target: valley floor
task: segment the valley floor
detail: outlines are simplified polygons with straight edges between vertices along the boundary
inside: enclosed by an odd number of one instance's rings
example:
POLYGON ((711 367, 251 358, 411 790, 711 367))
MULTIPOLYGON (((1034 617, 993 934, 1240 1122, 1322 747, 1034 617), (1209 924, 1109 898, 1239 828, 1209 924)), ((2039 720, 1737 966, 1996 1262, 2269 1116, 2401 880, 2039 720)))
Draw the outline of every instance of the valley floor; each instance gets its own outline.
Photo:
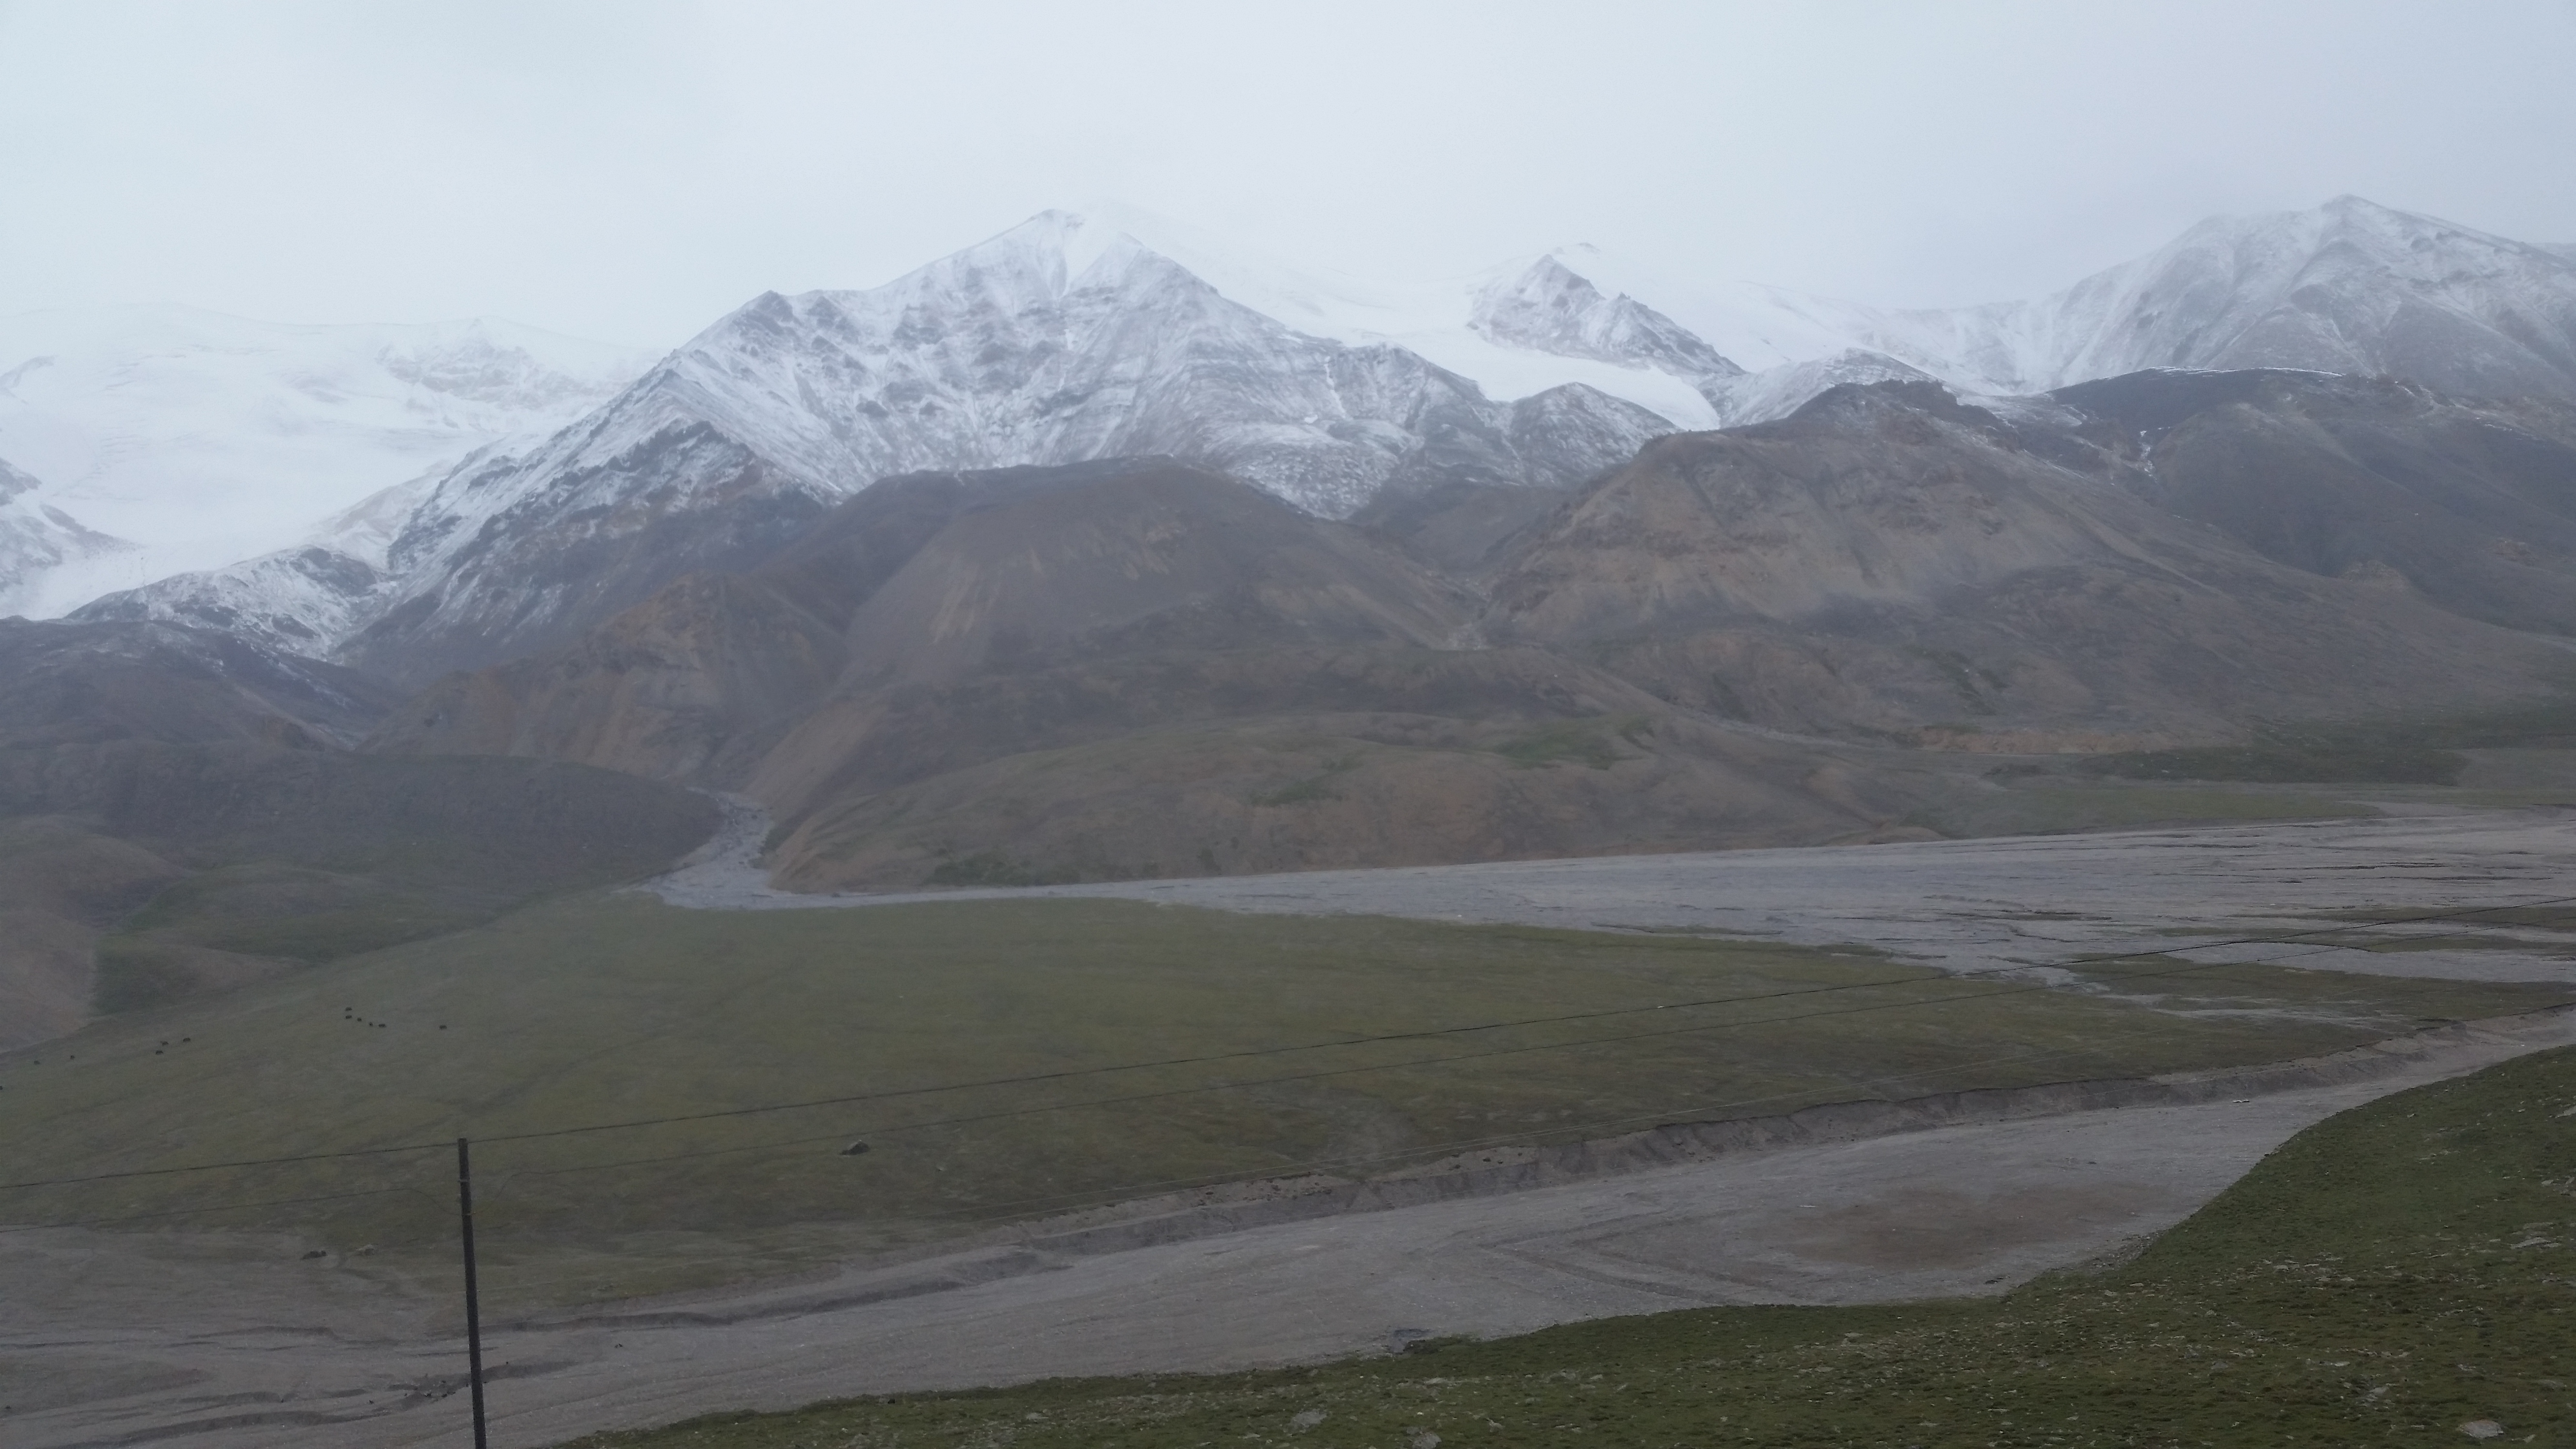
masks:
MULTIPOLYGON (((2184 1218, 2296 1131, 2377 1096, 2576 1038, 2576 1017, 2563 1009, 2414 1038, 2370 1072, 2230 1075, 2227 1094, 2198 1102, 2077 1110, 1757 1151, 1376 1211, 1235 1227, 1182 1213, 1168 1231, 1044 1233, 776 1284, 557 1311, 498 1327, 488 1349, 499 1443, 531 1444, 735 1407, 786 1407, 829 1396, 1016 1382, 1055 1376, 1223 1370, 1384 1351, 1421 1336, 1507 1334, 1559 1323, 1697 1304, 1889 1302, 2000 1291, 2044 1271, 2109 1255, 2184 1218)), ((2091 952, 2150 948, 2198 960, 2243 959, 2463 980, 2574 981, 2565 897, 2576 893, 2576 811, 2523 810, 2073 836, 1111 885, 976 894, 1119 897, 1253 911, 1391 914, 1598 929, 1737 933, 1819 944, 1858 942, 1955 970, 2049 964, 2091 952), (2486 917, 2371 926, 2394 917, 2483 910, 2486 917)), ((211 1446, 423 1446, 467 1443, 456 1313, 445 1292, 335 1257, 307 1264, 284 1238, 12 1230, 0 1242, 0 1440, 30 1449, 174 1441, 211 1446)), ((769 895, 746 864, 765 827, 741 810, 716 851, 652 887, 675 905, 861 906, 886 900, 769 895)))
MULTIPOLYGON (((1514 1334, 1558 1323, 1700 1305, 1873 1303, 1999 1293, 2048 1269, 2116 1255, 2181 1220, 2298 1130, 2385 1094, 2576 1039, 2576 1017, 2561 1009, 2420 1042, 2365 1079, 2192 1105, 2077 1112, 1745 1154, 1568 1184, 1089 1253, 1039 1238, 803 1282, 552 1315, 486 1335, 498 1442, 528 1444, 733 1408, 784 1408, 835 1396, 1012 1383, 1055 1377, 1230 1370, 1388 1351, 1421 1337, 1514 1334)), ((323 1265, 283 1270, 276 1245, 244 1240, 229 1259, 216 1241, 29 1232, 0 1240, 0 1380, 10 1445, 47 1449, 183 1440, 210 1448, 460 1446, 469 1442, 452 1308, 323 1265)))

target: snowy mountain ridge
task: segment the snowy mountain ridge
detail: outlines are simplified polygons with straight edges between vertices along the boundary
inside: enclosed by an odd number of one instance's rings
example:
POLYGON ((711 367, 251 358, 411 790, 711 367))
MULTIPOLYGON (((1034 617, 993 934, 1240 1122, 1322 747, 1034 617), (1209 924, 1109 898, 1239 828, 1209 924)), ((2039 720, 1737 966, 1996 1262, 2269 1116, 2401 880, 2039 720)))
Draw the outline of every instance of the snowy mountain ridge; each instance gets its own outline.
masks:
POLYGON ((631 349, 569 338, 495 319, 416 325, 290 326, 171 306, 61 309, 0 319, 0 455, 42 481, 33 498, 90 529, 132 541, 129 549, 42 565, 0 562, 0 581, 31 613, 56 613, 100 592, 185 570, 213 568, 294 543, 319 519, 410 478, 446 472, 469 453, 499 441, 539 439, 609 398, 651 360, 631 349))
POLYGON ((2474 396, 2576 395, 2576 259, 2567 248, 2528 245, 2346 195, 2309 211, 2208 219, 2151 255, 2104 270, 2043 299, 1950 310, 1888 310, 1774 292, 1774 303, 1848 339, 1972 391, 2027 394, 2148 368, 2237 369, 2271 367, 2366 375, 2396 374, 2444 391, 2474 396))
MULTIPOLYGON (((1747 284, 1711 286, 1657 275, 1590 247, 1571 247, 1453 281, 1393 287, 1298 270, 1125 207, 1048 213, 875 288, 754 298, 550 436, 518 436, 368 499, 294 546, 101 602, 96 616, 235 622, 274 641, 405 673, 533 646, 635 600, 681 570, 736 567, 837 501, 887 475, 1159 454, 1229 471, 1313 513, 1344 518, 1384 495, 1453 486, 1566 487, 1623 458, 1654 434, 1779 418, 1837 383, 1931 379, 1972 394, 2021 394, 2143 369, 2274 367, 2403 375, 2455 392, 2576 395, 2576 266, 2561 249, 2526 245, 2342 197, 2312 211, 2207 221, 2154 253, 2033 301, 1938 311, 1882 309, 1747 284)), ((468 402, 485 395, 535 404, 535 374, 470 359, 384 374, 468 402)))
POLYGON ((527 642, 621 599, 631 603, 683 566, 712 567, 884 476, 1162 454, 1224 469, 1317 515, 1344 517, 1386 490, 1459 481, 1504 486, 1569 486, 1674 426, 1666 416, 1573 381, 1504 403, 1403 346, 1312 336, 1238 302, 1143 242, 1068 213, 1052 212, 876 289, 759 297, 676 350, 607 406, 528 453, 451 473, 423 500, 389 548, 389 566, 405 582, 363 651, 370 658, 417 654, 428 636, 527 642))

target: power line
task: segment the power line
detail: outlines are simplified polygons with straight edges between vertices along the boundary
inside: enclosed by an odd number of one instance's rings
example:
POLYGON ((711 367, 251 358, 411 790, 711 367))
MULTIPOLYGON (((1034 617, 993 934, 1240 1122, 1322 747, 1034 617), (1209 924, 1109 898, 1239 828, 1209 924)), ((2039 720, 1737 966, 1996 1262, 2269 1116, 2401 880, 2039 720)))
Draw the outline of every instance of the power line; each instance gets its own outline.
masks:
MULTIPOLYGON (((496 1144, 691 1123, 1011 1086, 1027 1086, 1124 1072, 1221 1063, 1328 1049, 1440 1038, 1501 1030, 1885 988, 2050 969, 2067 970, 2169 954, 2163 950, 2138 950, 2077 957, 2061 963, 2023 964, 1873 981, 1837 983, 1747 994, 1349 1037, 1331 1041, 1285 1045, 854 1094, 489 1136, 474 1140, 496 1144)), ((1074 1105, 1101 1105, 1453 1061, 1651 1038, 1917 1005, 1929 1006, 2058 989, 2044 982, 1934 1001, 1904 1002, 1541 1045, 1139 1094, 1074 1105)), ((0 1192, 146 1177, 452 1149, 452 1142, 443 1141, 3 1183, 0 1192)), ((2277 945, 2307 937, 2470 918, 2500 912, 2576 904, 2576 895, 2351 923, 2282 934, 2221 939, 2180 948, 2201 951, 2245 945, 2277 945)), ((2269 961, 2196 963, 2167 972, 2131 974, 2160 977, 2269 961)), ((1048 1107, 991 1113, 923 1125, 949 1125, 1056 1109, 1048 1107)))

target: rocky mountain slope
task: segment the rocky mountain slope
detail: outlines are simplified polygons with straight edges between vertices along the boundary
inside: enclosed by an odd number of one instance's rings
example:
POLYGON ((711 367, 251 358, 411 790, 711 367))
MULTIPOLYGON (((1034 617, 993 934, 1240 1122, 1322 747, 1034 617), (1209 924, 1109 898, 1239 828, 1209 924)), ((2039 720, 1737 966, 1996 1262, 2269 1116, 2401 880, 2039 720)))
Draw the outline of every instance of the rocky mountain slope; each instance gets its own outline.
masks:
MULTIPOLYGON (((1493 584, 1485 635, 1574 652, 1674 703, 1801 732, 1880 734, 1960 747, 2048 751, 2222 736, 2256 718, 2385 716, 2435 701, 2458 710, 2547 689, 2557 653, 2460 617, 2407 589, 2282 566, 2141 496, 2162 489, 2204 494, 2221 485, 2199 455, 2134 460, 2126 431, 2074 410, 1997 412, 1962 404, 1933 383, 1837 388, 1781 422, 1661 440, 1533 533, 1493 584)), ((2293 407, 2303 391, 2288 385, 2273 400, 2293 407)))
POLYGON ((218 624, 414 681, 561 645, 687 571, 748 568, 853 492, 891 474, 1163 454, 1230 473, 1323 517, 1365 517, 1403 533, 1448 568, 1474 568, 1499 539, 1655 435, 1781 417, 1833 385, 1936 378, 1971 393, 2023 393, 2148 367, 2290 367, 2403 376, 2463 394, 2576 395, 2576 267, 2558 254, 2345 198, 2310 212, 2207 222, 2159 252, 2037 301, 1942 312, 1887 311, 1756 287, 1708 289, 1649 276, 1582 248, 1451 285, 1392 289, 1298 274, 1132 212, 1051 213, 871 291, 761 297, 689 343, 591 416, 530 451, 483 456, 383 508, 368 526, 384 550, 291 551, 103 603, 94 615, 218 624))
POLYGON ((751 576, 681 580, 564 652, 444 681, 390 717, 371 748, 392 752, 539 752, 750 790, 789 824, 787 876, 808 886, 1381 864, 1735 840, 1861 837, 1890 828, 1902 798, 1829 773, 1801 747, 1704 726, 1617 679, 1542 650, 1473 648, 1474 596, 1366 532, 1306 515, 1239 481, 1176 464, 1144 463, 895 479, 854 499, 803 543, 751 576))
MULTIPOLYGON (((781 818, 780 878, 802 887, 1290 868, 1863 837, 1896 829, 1926 784, 1854 766, 1833 741, 2034 752, 2115 750, 2236 737, 2259 718, 2375 718, 2436 702, 2452 711, 2552 694, 2569 672, 2565 654, 2374 577, 2338 578, 2271 558, 2149 496, 2199 475, 2141 442, 2133 421, 2046 399, 2001 412, 1964 405, 1933 383, 1838 388, 1781 423, 1664 439, 1494 545, 1479 578, 1444 571, 1375 528, 1322 521, 1223 475, 1168 462, 904 477, 865 491, 759 569, 681 579, 564 649, 444 680, 389 717, 369 747, 394 753, 534 753, 749 791, 781 818)), ((2313 402, 2297 378, 2241 381, 2275 418, 2313 402)))
POLYGON ((1635 406, 1573 384, 1508 406, 1401 347, 1348 345, 1303 335, 1238 303, 1132 238, 1053 213, 874 291, 761 298, 693 340, 598 414, 527 455, 450 475, 419 506, 389 552, 403 583, 384 612, 343 647, 349 660, 410 679, 561 643, 690 569, 738 569, 775 549, 839 500, 893 473, 1162 454, 1222 468, 1319 516, 1344 515, 1379 493, 1450 483, 1564 486, 1614 464, 1669 423, 1635 406))
POLYGON ((2466 618, 2563 637, 2576 635, 2576 406, 2550 399, 2463 400, 2394 380, 2279 372, 2207 373, 2150 372, 2063 388, 2052 396, 2112 425, 2141 446, 2129 490, 2159 508, 2212 526, 2267 558, 2308 572, 2408 591, 2466 618))
POLYGON ((82 622, 150 622, 221 631, 267 648, 319 658, 332 656, 336 644, 370 622, 395 580, 383 569, 357 553, 323 544, 308 544, 267 554, 218 570, 181 574, 133 589, 107 594, 64 616, 82 622))
POLYGON ((179 743, 255 740, 312 747, 353 744, 403 696, 385 681, 342 667, 261 647, 222 632, 151 623, 94 623, 0 619, 0 730, 0 750, 127 740, 179 743))

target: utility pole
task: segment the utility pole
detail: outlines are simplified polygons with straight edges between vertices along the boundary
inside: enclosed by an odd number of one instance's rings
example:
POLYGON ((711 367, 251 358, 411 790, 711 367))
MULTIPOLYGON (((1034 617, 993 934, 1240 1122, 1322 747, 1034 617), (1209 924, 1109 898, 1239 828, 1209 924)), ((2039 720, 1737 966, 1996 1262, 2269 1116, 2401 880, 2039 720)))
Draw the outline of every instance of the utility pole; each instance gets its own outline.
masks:
POLYGON ((469 1378, 475 1449, 488 1449, 484 1399, 473 1222, 471 1174, 468 1138, 460 1136, 456 1142, 466 1321, 469 1356, 469 1378))

